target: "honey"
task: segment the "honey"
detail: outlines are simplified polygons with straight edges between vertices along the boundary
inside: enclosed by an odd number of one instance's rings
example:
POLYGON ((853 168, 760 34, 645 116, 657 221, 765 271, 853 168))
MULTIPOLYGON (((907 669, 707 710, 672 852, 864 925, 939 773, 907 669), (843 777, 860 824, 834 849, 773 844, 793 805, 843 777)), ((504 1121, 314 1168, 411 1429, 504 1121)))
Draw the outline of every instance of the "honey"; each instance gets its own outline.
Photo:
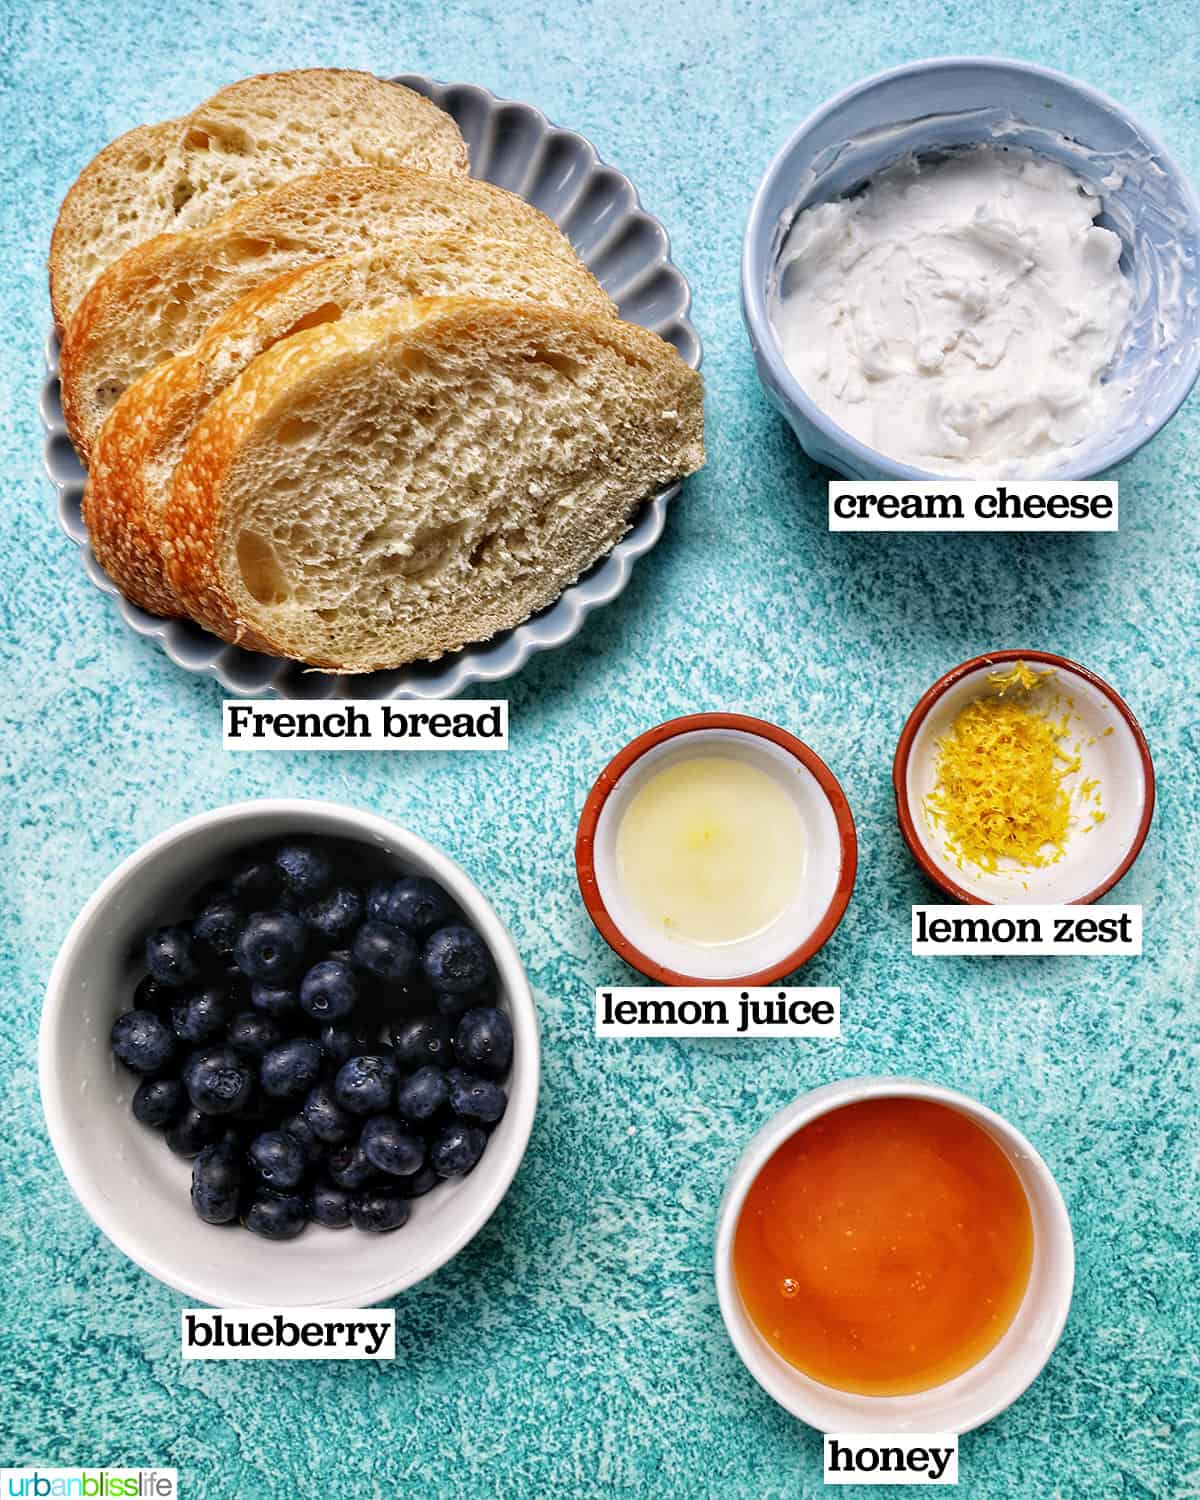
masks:
POLYGON ((747 1313, 765 1339, 787 1362, 822 1384, 861 1395, 907 1395, 944 1383, 975 1365, 996 1346, 1010 1325, 1023 1299, 1032 1262, 1033 1232, 1028 1199, 1008 1158, 988 1133, 959 1111, 927 1100, 893 1097, 850 1104, 820 1117, 798 1131, 775 1152, 750 1187, 735 1232, 733 1252, 736 1282, 747 1313))

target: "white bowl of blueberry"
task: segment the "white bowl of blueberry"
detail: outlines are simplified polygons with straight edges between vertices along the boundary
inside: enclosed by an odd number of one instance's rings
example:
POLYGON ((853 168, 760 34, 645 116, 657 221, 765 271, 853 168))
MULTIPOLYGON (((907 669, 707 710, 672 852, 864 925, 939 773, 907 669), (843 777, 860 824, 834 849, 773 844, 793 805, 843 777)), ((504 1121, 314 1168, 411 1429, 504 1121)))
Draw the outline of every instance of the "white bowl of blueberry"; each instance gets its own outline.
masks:
POLYGON ((522 1159, 536 1108, 539 1066, 537 1011, 512 941, 484 896, 456 863, 389 820, 331 803, 272 799, 238 804, 188 819, 143 846, 108 877, 73 924, 50 977, 40 1035, 41 1092, 50 1136, 72 1189, 105 1235, 143 1268, 185 1294, 222 1306, 369 1305, 411 1286, 449 1260, 479 1231, 505 1194, 522 1159))

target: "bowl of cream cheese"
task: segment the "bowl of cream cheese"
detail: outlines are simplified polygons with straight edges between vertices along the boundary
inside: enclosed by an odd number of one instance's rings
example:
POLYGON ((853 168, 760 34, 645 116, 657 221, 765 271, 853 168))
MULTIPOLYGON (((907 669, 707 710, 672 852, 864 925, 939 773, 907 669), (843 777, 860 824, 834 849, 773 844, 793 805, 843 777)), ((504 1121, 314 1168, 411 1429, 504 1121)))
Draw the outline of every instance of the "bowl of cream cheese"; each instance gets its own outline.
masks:
POLYGON ((963 57, 924 60, 879 74, 832 98, 795 131, 768 168, 752 205, 742 248, 742 306, 761 381, 813 460, 847 477, 1087 479, 1120 463, 1156 434, 1180 406, 1200 373, 1200 205, 1188 180, 1153 136, 1114 101, 1066 75, 1020 61, 963 57))

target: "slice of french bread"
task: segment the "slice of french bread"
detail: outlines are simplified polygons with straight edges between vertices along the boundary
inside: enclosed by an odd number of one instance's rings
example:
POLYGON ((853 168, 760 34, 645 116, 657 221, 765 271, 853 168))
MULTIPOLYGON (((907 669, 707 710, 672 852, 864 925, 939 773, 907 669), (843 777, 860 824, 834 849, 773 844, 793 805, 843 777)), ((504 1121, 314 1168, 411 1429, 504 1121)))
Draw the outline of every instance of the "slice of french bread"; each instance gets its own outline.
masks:
POLYGON ((303 266, 245 294, 214 323, 192 351, 160 363, 126 390, 106 421, 92 450, 82 510, 95 556, 128 599, 154 613, 169 616, 183 613, 161 562, 159 525, 174 473, 192 429, 210 402, 259 354, 293 333, 355 313, 378 310, 413 297, 457 294, 568 307, 600 317, 616 316, 613 305, 583 264, 534 246, 453 234, 416 236, 364 252, 303 266))
POLYGON ((367 167, 323 172, 244 200, 211 225, 184 233, 160 236, 130 250, 95 282, 73 319, 62 348, 60 373, 64 414, 73 440, 85 460, 107 414, 129 384, 161 361, 193 347, 214 320, 248 290, 299 266, 421 233, 459 232, 540 248, 577 266, 579 261, 566 238, 546 216, 511 193, 469 177, 443 177, 413 169, 367 167))
POLYGON ((163 521, 164 557, 172 583, 188 613, 227 640, 332 670, 364 672, 432 658, 514 626, 551 601, 623 535, 639 503, 657 488, 699 468, 703 461, 702 381, 663 340, 635 326, 551 308, 451 297, 414 301, 299 332, 259 356, 214 400, 196 426, 176 472, 163 521))
POLYGON ((51 302, 59 332, 64 331, 86 292, 99 274, 129 248, 160 233, 194 228, 212 221, 243 196, 264 191, 298 176, 341 165, 409 166, 445 174, 466 173, 468 166, 466 146, 452 118, 413 90, 352 70, 310 69, 254 76, 223 89, 187 116, 130 131, 102 150, 84 170, 64 199, 50 247, 51 302))

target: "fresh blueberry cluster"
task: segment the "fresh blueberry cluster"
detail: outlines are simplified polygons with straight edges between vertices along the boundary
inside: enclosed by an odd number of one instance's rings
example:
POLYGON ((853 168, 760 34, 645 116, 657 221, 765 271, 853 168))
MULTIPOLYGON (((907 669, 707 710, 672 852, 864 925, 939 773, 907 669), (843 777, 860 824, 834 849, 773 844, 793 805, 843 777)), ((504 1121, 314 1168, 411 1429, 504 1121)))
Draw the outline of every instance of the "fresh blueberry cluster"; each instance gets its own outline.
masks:
POLYGON ((496 975, 488 947, 441 887, 427 878, 364 869, 370 857, 363 849, 343 850, 313 839, 252 853, 233 868, 229 878, 198 893, 190 919, 152 931, 145 940, 146 974, 111 1031, 111 1047, 120 1062, 142 1077, 131 1106, 141 1124, 163 1132, 170 1150, 193 1161, 191 1198, 196 1214, 211 1225, 236 1222, 270 1239, 292 1239, 309 1223, 382 1232, 405 1224, 411 1199, 475 1168, 508 1101, 502 1081, 512 1062, 511 1020, 496 1004, 496 975))

